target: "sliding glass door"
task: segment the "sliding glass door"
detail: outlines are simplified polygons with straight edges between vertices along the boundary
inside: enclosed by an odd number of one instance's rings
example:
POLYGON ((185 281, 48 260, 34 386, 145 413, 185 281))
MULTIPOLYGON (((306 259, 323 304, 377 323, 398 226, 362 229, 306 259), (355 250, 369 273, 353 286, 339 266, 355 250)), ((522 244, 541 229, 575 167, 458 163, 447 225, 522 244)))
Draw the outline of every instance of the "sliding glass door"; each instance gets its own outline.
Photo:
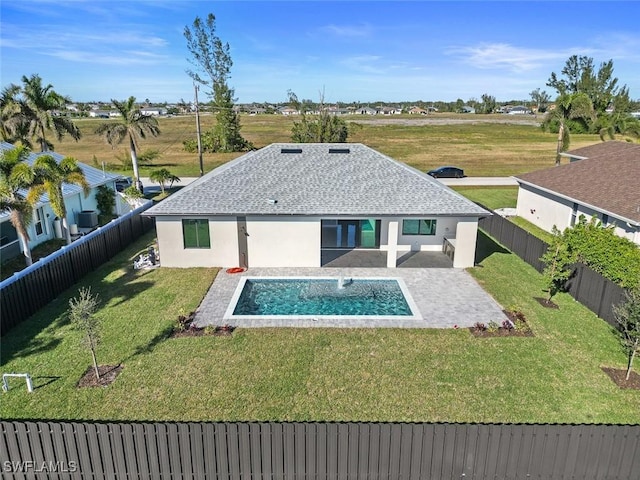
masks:
POLYGON ((372 219, 358 220, 360 219, 354 219, 350 220, 321 220, 321 248, 327 248, 350 249, 359 248, 379 248, 380 244, 380 220, 372 219))

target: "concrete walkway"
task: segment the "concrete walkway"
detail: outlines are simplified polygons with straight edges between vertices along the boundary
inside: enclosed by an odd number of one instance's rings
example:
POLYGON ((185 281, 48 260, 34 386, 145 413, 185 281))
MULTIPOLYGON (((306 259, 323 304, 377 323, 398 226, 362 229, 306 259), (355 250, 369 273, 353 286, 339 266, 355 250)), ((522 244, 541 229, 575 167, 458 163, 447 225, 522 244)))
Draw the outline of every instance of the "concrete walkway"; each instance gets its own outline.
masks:
POLYGON ((252 268, 241 274, 229 274, 221 270, 198 309, 195 320, 199 326, 228 324, 240 327, 327 327, 360 328, 394 327, 399 328, 452 328, 456 325, 461 328, 472 326, 476 322, 486 323, 493 321, 500 323, 506 319, 501 308, 477 283, 466 271, 452 268, 398 268, 394 269, 380 268, 252 268), (236 318, 224 317, 227 309, 242 276, 257 277, 320 277, 371 278, 380 277, 399 278, 403 280, 417 308, 416 318, 406 320, 401 317, 375 318, 368 317, 294 318, 289 317, 271 318, 236 318))

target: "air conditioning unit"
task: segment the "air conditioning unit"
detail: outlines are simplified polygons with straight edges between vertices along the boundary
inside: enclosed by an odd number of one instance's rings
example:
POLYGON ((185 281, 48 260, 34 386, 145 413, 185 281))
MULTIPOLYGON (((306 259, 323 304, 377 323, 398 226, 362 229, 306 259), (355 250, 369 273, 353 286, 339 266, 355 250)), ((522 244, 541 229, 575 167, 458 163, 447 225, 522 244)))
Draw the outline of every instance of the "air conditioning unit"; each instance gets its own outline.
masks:
POLYGON ((79 228, 93 228, 98 226, 98 217, 97 212, 93 211, 83 211, 78 214, 78 221, 77 223, 79 228))

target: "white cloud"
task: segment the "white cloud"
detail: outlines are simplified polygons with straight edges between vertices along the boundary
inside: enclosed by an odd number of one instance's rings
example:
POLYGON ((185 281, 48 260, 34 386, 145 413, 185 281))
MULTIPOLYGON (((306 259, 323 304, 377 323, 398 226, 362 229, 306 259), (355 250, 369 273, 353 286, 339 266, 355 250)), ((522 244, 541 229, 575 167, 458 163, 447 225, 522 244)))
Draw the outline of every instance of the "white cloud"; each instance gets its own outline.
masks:
POLYGON ((527 71, 548 65, 550 61, 565 60, 578 51, 585 55, 591 54, 591 50, 574 48, 555 50, 546 50, 516 47, 508 44, 500 43, 483 43, 476 46, 458 47, 449 48, 445 53, 461 58, 464 62, 481 69, 493 69, 500 68, 515 71, 527 71))
POLYGON ((340 25, 331 24, 324 26, 319 29, 322 33, 330 34, 334 36, 341 37, 368 37, 372 33, 372 29, 370 25, 366 24, 356 25, 340 25))

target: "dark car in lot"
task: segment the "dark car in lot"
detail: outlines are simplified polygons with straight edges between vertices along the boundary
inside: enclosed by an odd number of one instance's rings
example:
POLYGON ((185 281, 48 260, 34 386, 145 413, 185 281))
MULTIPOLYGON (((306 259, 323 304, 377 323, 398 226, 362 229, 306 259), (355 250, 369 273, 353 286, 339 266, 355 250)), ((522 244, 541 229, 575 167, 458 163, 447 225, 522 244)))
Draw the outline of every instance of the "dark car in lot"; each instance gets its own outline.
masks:
POLYGON ((462 178, 465 176, 463 170, 459 168, 450 166, 445 166, 435 169, 431 170, 426 173, 435 178, 462 178))
MULTIPOLYGON (((123 192, 128 188, 134 185, 133 180, 131 177, 121 177, 115 181, 116 190, 119 192, 123 192)), ((143 186, 142 182, 139 182, 139 189, 142 193, 143 191, 143 186)))

